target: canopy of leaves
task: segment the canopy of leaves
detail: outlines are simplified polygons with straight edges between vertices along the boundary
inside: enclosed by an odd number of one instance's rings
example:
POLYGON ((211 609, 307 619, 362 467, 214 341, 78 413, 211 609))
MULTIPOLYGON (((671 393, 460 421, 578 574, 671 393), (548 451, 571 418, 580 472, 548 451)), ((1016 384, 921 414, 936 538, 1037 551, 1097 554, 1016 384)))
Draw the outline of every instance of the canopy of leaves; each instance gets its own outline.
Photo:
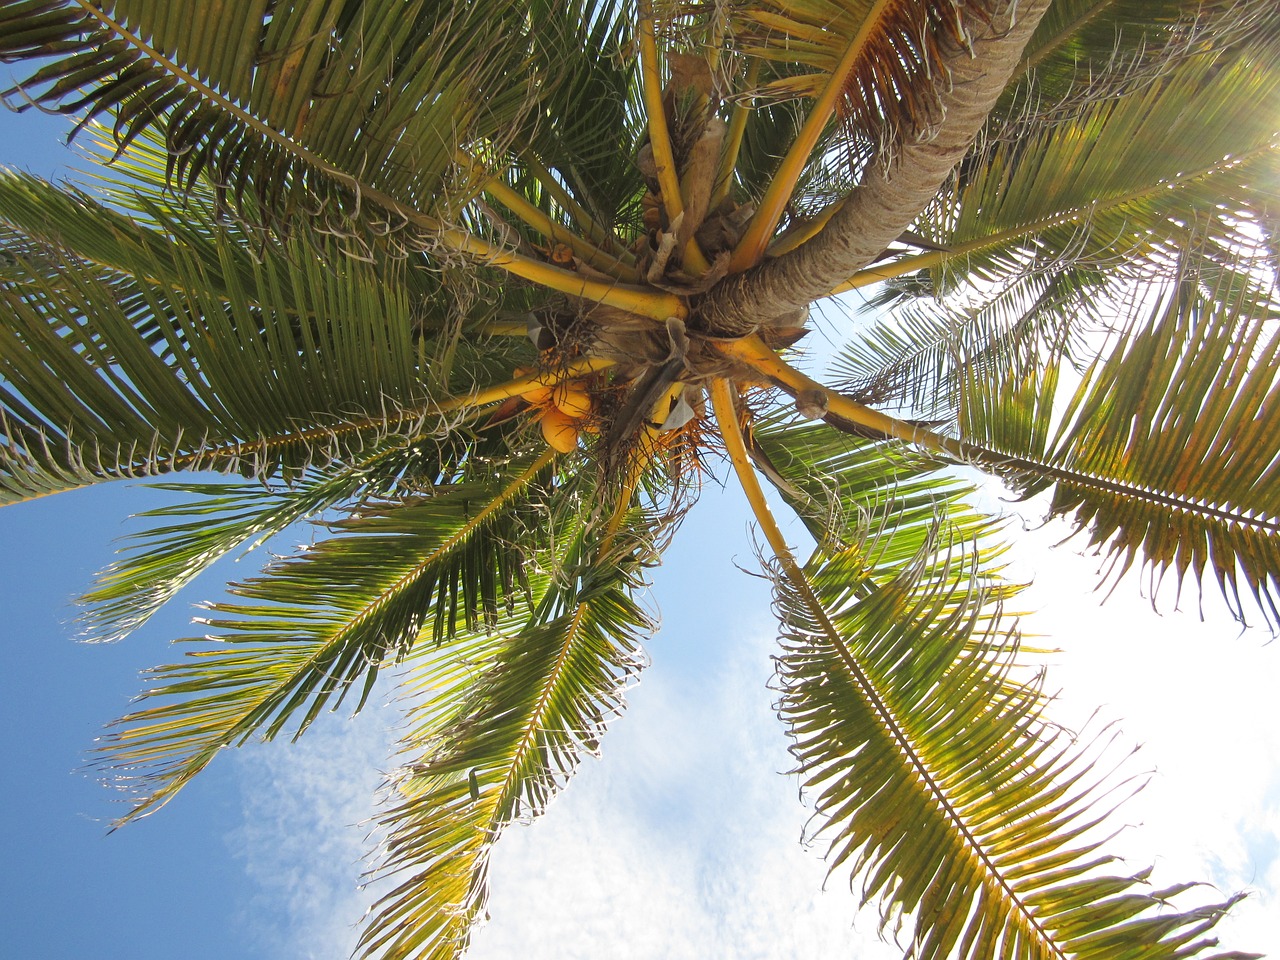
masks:
POLYGON ((1150 870, 1115 870, 1105 849, 1117 781, 1101 744, 1055 727, 999 566, 1005 530, 973 507, 951 466, 976 465, 1069 518, 1116 561, 1183 584, 1213 581, 1238 614, 1280 624, 1280 297, 1276 285, 1280 168, 1280 10, 1273 1, 1105 0, 640 0, 208 0, 0 0, 0 58, 26 71, 8 102, 73 114, 112 164, 90 190, 0 171, 0 495, 8 503, 117 478, 162 476, 185 500, 157 510, 85 598, 89 636, 124 638, 217 558, 309 519, 325 535, 210 603, 182 658, 153 670, 140 705, 112 728, 95 761, 131 792, 133 818, 166 803, 222 750, 253 737, 302 736, 322 710, 361 706, 381 677, 396 673, 409 705, 403 752, 389 782, 381 873, 396 880, 362 930, 366 957, 458 957, 485 909, 490 849, 512 819, 538 815, 598 742, 644 662, 643 578, 709 473, 734 472, 767 544, 780 624, 779 709, 834 872, 847 873, 916 958, 1206 957, 1231 896, 1212 901, 1179 882, 1144 891, 1150 870), (870 320, 844 331, 839 391, 796 369, 787 350, 809 330, 809 301, 875 284, 870 320), (762 474, 818 545, 808 564, 794 559, 760 487, 762 474))

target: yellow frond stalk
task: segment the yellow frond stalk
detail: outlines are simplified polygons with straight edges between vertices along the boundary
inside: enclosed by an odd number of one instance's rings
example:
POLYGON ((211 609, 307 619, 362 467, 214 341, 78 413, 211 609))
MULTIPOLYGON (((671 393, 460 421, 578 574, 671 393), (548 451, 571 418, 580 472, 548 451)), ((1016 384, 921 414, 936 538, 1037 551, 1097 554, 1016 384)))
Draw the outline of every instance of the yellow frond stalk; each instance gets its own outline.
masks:
POLYGON ((662 82, 658 63, 654 22, 651 2, 641 2, 639 42, 643 91, 651 148, 664 206, 669 222, 674 221, 684 210, 663 99, 662 82))
POLYGON ((682 300, 676 295, 650 289, 597 280, 536 260, 506 251, 476 237, 454 228, 447 228, 436 235, 449 248, 482 258, 488 264, 553 290, 660 321, 673 317, 683 318, 688 312, 682 300))
MULTIPOLYGON (((482 189, 528 226, 535 230, 548 240, 568 246, 576 257, 598 270, 627 283, 638 283, 641 278, 637 271, 556 222, 496 176, 485 181, 482 189)), ((479 163, 464 153, 458 153, 457 162, 471 171, 480 173, 479 163)))
POLYGON ((628 511, 649 457, 645 454, 633 458, 628 468, 628 473, 606 526, 605 534, 598 552, 605 555, 611 549, 628 511))
POLYGON ((775 556, 782 565, 786 574, 799 588, 807 588, 807 584, 781 530, 772 514, 750 459, 739 422, 735 390, 729 381, 723 378, 715 378, 711 386, 712 406, 724 443, 740 485, 747 499, 751 509, 775 556))
POLYGON ((513 397, 535 393, 568 381, 573 380, 610 367, 616 361, 601 357, 589 357, 574 361, 563 368, 531 373, 505 382, 488 387, 471 394, 450 398, 435 405, 434 409, 439 412, 448 412, 469 407, 483 406, 513 397))
MULTIPOLYGON (((710 205, 710 210, 715 210, 727 197, 732 187, 733 175, 739 156, 751 108, 744 99, 735 104, 731 113, 722 159, 710 205)), ((752 90, 757 82, 761 63, 760 59, 753 59, 748 67, 745 82, 746 91, 752 90)))
MULTIPOLYGON (((639 41, 643 93, 654 163, 668 223, 673 225, 683 212, 683 201, 663 99, 661 75, 658 62, 654 20, 651 1, 640 4, 639 41)), ((686 272, 700 276, 710 268, 695 239, 690 238, 682 253, 682 264, 686 272)))
POLYGON ((889 263, 864 269, 831 291, 832 296, 837 295, 924 269, 935 267, 951 256, 961 255, 1001 241, 985 238, 981 246, 970 243, 952 248, 952 252, 934 251, 903 258, 889 263))
POLYGON ((780 256, 797 248, 821 232, 833 216, 846 203, 847 197, 843 197, 826 206, 815 215, 802 223, 798 223, 769 245, 767 252, 770 257, 780 256))
POLYGON ((809 113, 804 125, 793 142, 760 202, 759 207, 734 251, 730 264, 730 272, 740 272, 754 266, 761 260, 802 173, 822 133, 834 115, 847 78, 881 23, 881 18, 893 0, 878 0, 863 22, 809 113))
POLYGON ((784 361, 755 334, 738 340, 715 342, 715 347, 725 354, 746 364, 770 380, 783 386, 793 393, 818 392, 824 397, 830 413, 848 422, 953 458, 965 459, 965 450, 960 442, 882 413, 830 390, 784 361))
POLYGON ((522 322, 493 322, 478 328, 482 334, 493 336, 514 336, 521 337, 528 336, 529 330, 528 325, 522 322))

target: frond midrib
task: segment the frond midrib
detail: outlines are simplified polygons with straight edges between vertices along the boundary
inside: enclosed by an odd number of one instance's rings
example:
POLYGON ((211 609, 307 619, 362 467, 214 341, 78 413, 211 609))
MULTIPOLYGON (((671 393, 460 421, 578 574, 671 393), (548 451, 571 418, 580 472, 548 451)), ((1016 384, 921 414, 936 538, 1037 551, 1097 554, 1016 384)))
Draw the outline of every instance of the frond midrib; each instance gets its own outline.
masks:
POLYGON ((960 450, 998 472, 1028 473, 1077 487, 1085 487, 1131 500, 1140 500, 1179 512, 1222 521, 1232 525, 1271 535, 1280 535, 1280 516, 1256 515, 1192 496, 1172 493, 1068 468, 962 440, 960 450))
POLYGON ((915 750, 911 739, 900 723, 894 710, 879 694, 873 682, 862 669, 805 578, 803 585, 796 584, 823 632, 844 663, 860 692, 883 723, 898 747, 900 754, 918 774, 926 791, 952 823, 972 853, 985 868, 988 883, 994 883, 1054 956, 1067 960, 1066 955, 1051 935, 1039 922, 1033 911, 1012 886, 962 815, 949 800, 945 790, 923 758, 915 750))
POLYGON ((930 799, 938 805, 970 851, 983 866, 987 884, 994 883, 1044 945, 1057 957, 1067 960, 1066 955, 1012 886, 961 814, 950 801, 943 787, 919 753, 891 706, 884 700, 843 639, 814 590, 807 576, 787 547, 785 537, 772 514, 749 461, 741 431, 738 427, 729 388, 722 380, 714 385, 713 399, 725 442, 736 472, 755 517, 773 548, 785 575, 801 598, 817 625, 840 657, 859 691, 886 728, 900 755, 916 773, 930 799))
MULTIPOLYGON (((341 645, 347 636, 359 628, 393 597, 400 593, 429 568, 475 532, 494 514, 525 488, 556 455, 556 451, 549 447, 526 470, 513 480, 488 503, 443 542, 392 583, 372 597, 354 617, 348 618, 336 632, 311 656, 300 665, 295 675, 311 670, 334 648, 341 645)), ((259 712, 262 702, 271 699, 268 694, 253 711, 259 712)))
POLYGON ((571 651, 577 640, 589 603, 579 603, 575 610, 554 665, 546 679, 534 708, 530 713, 510 762, 507 764, 499 795, 489 822, 490 833, 502 828, 504 820, 503 811, 508 806, 513 791, 521 781, 517 774, 541 727, 542 719, 546 713, 553 693, 568 662, 571 651))

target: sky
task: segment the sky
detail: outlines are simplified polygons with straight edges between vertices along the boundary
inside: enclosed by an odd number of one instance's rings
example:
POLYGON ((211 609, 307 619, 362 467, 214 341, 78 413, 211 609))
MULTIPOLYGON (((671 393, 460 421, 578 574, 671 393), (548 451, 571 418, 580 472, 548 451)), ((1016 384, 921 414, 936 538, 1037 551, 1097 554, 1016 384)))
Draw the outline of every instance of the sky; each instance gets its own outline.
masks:
MULTIPOLYGON (((108 562, 130 514, 155 504, 156 492, 112 484, 0 509, 0 706, 4 778, 0 880, 0 939, 12 957, 156 960, 163 957, 295 960, 345 957, 372 891, 357 891, 369 819, 398 717, 383 697, 357 719, 330 714, 297 744, 255 745, 225 754, 165 809, 114 833, 107 826, 122 809, 82 766, 103 724, 126 710, 141 669, 173 658, 165 642, 186 633, 192 603, 218 597, 222 582, 255 573, 262 556, 224 560, 136 636, 116 646, 75 644, 72 600, 108 562)), ((878 939, 875 914, 858 912, 844 877, 826 876, 819 852, 800 843, 809 811, 800 798, 768 687, 774 630, 767 584, 743 571, 756 568, 742 496, 711 485, 653 578, 651 601, 664 626, 647 647, 653 663, 628 697, 629 709, 543 819, 509 829, 494 857, 489 922, 477 933, 471 958, 776 958, 835 956, 885 960, 901 954, 878 939)), ((1120 843, 1135 866, 1155 861, 1158 880, 1209 879, 1227 893, 1246 888, 1253 894, 1219 929, 1225 945, 1262 952, 1280 945, 1280 724, 1276 724, 1280 650, 1264 631, 1241 631, 1208 595, 1202 623, 1192 589, 1176 611, 1167 595, 1157 616, 1132 577, 1100 608, 1094 557, 1059 524, 1043 525, 1034 502, 1013 522, 1015 577, 1035 580, 1023 606, 1038 612, 1024 625, 1063 650, 1051 658, 1048 689, 1063 691, 1054 717, 1080 726, 1096 707, 1141 749, 1131 769, 1154 771, 1148 786, 1125 808, 1120 843)), ((50 118, 0 113, 0 162, 47 173, 62 161, 50 118)), ((310 535, 298 530, 271 546, 280 551, 310 535)), ((988 493, 990 506, 1014 509, 988 493)))

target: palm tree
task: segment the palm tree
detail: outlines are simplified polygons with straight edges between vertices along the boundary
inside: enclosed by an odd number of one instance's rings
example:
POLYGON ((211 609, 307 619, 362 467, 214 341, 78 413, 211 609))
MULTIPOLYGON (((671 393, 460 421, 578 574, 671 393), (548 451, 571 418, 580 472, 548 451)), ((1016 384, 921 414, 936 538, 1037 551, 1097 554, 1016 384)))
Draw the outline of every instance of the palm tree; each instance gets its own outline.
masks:
POLYGON ((204 9, 157 0, 6 0, 0 4, 0 57, 32 64, 11 102, 74 113, 96 128, 108 166, 93 194, 8 172, 0 180, 2 490, 10 502, 119 478, 164 476, 188 501, 163 510, 85 597, 91 636, 123 638, 214 559, 311 517, 333 535, 232 587, 233 600, 210 605, 207 640, 153 675, 140 708, 117 722, 97 761, 137 793, 127 821, 157 809, 230 744, 303 732, 322 710, 365 703, 381 670, 394 668, 409 700, 403 750, 390 790, 381 873, 397 879, 365 926, 360 951, 370 957, 455 957, 484 909, 489 849, 513 818, 538 815, 619 710, 652 626, 635 595, 709 473, 732 472, 750 501, 780 621, 779 711, 822 824, 832 871, 853 877, 918 957, 1200 957, 1216 943, 1207 933, 1233 902, 1186 901, 1186 886, 1146 890, 1149 871, 1117 871, 1103 852, 1115 781, 1096 747, 1053 724, 1001 572, 1002 526, 972 506, 956 463, 988 470, 1025 497, 1044 492, 1123 571, 1137 562, 1180 583, 1212 577, 1238 615, 1280 621, 1280 424, 1276 222, 1280 179, 1280 14, 1272 0, 787 0, 477 3, 460 0, 223 0, 204 9), (829 384, 795 365, 811 303, 873 284, 878 312, 846 345, 829 384), (817 545, 797 560, 762 489, 762 476, 817 545))

